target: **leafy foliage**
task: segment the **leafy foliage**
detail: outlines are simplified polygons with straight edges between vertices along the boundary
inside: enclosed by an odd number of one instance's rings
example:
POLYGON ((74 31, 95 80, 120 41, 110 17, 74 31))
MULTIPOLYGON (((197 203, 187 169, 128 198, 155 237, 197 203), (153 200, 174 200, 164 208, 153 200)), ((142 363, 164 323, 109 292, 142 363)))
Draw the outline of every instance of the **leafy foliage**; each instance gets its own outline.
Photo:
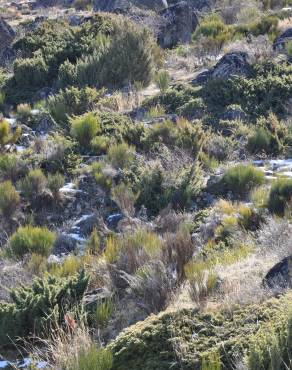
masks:
POLYGON ((83 270, 80 274, 69 279, 59 279, 51 276, 41 279, 36 279, 31 286, 25 286, 11 291, 11 297, 12 303, 0 303, 0 347, 7 346, 20 337, 28 339, 28 335, 46 336, 55 325, 60 325, 64 324, 64 315, 68 312, 77 308, 81 301, 87 287, 89 279, 83 270))

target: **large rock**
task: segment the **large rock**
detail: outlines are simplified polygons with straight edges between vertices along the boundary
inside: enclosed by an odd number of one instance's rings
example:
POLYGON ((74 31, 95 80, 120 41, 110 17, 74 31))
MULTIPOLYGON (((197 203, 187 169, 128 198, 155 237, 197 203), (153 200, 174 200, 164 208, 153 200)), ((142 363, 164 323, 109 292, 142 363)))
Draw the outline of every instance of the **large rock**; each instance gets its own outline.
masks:
POLYGON ((276 50, 280 51, 285 49, 286 44, 290 41, 292 41, 292 27, 284 31, 279 37, 278 36, 274 42, 273 46, 274 50, 276 50))
POLYGON ((198 20, 196 14, 191 8, 186 1, 182 1, 178 3, 173 5, 172 5, 167 8, 160 11, 161 20, 161 24, 159 28, 158 37, 158 42, 162 48, 169 48, 174 46, 180 43, 187 43, 191 41, 192 33, 196 28, 198 24, 198 20))
POLYGON ((277 263, 267 274, 264 279, 264 285, 269 288, 274 290, 275 289, 283 289, 292 288, 292 256, 291 256, 284 258, 281 262, 277 263))
POLYGON ((227 79, 231 78, 235 76, 243 76, 248 77, 251 73, 251 67, 248 61, 248 54, 244 52, 231 52, 224 55, 214 67, 207 71, 203 71, 203 72, 199 74, 193 82, 197 84, 202 84, 206 82, 211 79, 227 79))

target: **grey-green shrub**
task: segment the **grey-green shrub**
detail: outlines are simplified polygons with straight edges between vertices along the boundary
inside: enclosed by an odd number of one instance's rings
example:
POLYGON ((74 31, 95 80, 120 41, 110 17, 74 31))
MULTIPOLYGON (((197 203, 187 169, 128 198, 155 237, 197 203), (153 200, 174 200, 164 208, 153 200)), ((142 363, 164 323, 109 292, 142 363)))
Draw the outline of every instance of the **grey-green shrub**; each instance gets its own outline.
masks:
POLYGON ((30 254, 35 253, 44 256, 48 256, 52 250, 56 237, 55 233, 52 232, 45 227, 24 226, 19 228, 9 239, 9 251, 12 257, 19 258, 23 257, 26 254, 30 254))

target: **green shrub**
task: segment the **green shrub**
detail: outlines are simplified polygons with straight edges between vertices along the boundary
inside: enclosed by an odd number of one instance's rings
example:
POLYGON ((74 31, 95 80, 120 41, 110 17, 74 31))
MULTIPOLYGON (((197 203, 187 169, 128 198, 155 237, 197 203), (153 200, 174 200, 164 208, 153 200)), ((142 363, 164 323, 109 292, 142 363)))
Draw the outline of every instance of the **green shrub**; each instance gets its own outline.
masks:
POLYGON ((50 276, 40 279, 35 279, 31 286, 25 286, 18 289, 15 289, 10 292, 12 303, 0 303, 0 348, 7 346, 14 346, 15 341, 22 337, 28 339, 32 337, 48 337, 53 327, 64 324, 64 315, 68 312, 72 312, 73 310, 80 311, 80 304, 88 284, 89 278, 85 274, 83 270, 80 274, 69 279, 61 279, 50 276))
POLYGON ((76 358, 72 359, 71 364, 65 366, 65 370, 111 370, 112 368, 113 360, 112 355, 110 351, 106 349, 98 349, 93 343, 88 349, 84 349, 79 351, 76 358))
POLYGON ((160 90, 161 93, 164 93, 168 89, 170 82, 171 81, 170 76, 168 72, 164 70, 162 70, 158 72, 155 77, 155 81, 157 85, 160 90))
POLYGON ((87 247, 87 251, 91 254, 99 254, 101 250, 101 244, 100 237, 98 233, 96 228, 94 228, 91 234, 89 239, 88 239, 86 247, 87 247))
MULTIPOLYGON (((201 369, 202 363, 202 358, 212 358, 212 354, 217 353, 215 359, 221 358, 221 367, 227 370, 232 370, 239 359, 243 357, 251 344, 252 337, 260 330, 270 333, 267 324, 282 326, 283 321, 286 321, 291 298, 289 294, 279 299, 271 299, 261 304, 253 304, 242 306, 236 305, 233 310, 200 311, 193 308, 168 311, 155 315, 151 315, 144 320, 126 329, 114 340, 108 346, 113 354, 114 362, 112 367, 116 370, 138 369, 151 370, 169 370, 170 366, 173 370, 186 369, 201 369), (179 351, 183 347, 183 354, 179 351), (193 334, 196 333, 195 341, 193 334), (179 362, 177 356, 179 353, 179 362)), ((272 367, 257 367, 257 369, 268 369, 272 367)))
POLYGON ((135 156, 135 149, 133 146, 129 146, 126 142, 118 144, 111 145, 108 151, 108 156, 109 160, 114 167, 122 169, 128 167, 129 165, 133 163, 135 156))
POLYGON ((48 187, 51 191, 55 199, 59 197, 59 190, 64 186, 65 180, 63 175, 59 173, 54 173, 56 174, 49 174, 47 178, 47 185, 48 187))
POLYGON ((227 191, 232 191, 234 195, 242 196, 246 194, 251 190, 256 187, 262 185, 264 181, 264 174, 262 170, 257 169, 251 165, 246 165, 240 164, 229 169, 228 169, 221 180, 224 186, 227 191))
POLYGON ((21 180, 18 182, 18 186, 23 194, 25 198, 26 198, 31 202, 33 203, 39 195, 41 195, 45 189, 47 185, 47 179, 41 169, 34 169, 29 171, 27 175, 21 180))
POLYGON ((5 150, 4 149, 5 145, 12 144, 13 144, 17 141, 21 134, 21 128, 18 126, 14 132, 11 130, 9 122, 4 119, 0 119, 0 153, 5 150))
POLYGON ((92 140, 97 134, 100 130, 100 125, 98 119, 94 113, 87 113, 81 116, 75 117, 70 119, 71 131, 71 135, 78 141, 81 146, 85 149, 89 147, 92 140))
POLYGON ((209 52, 215 55, 218 55, 224 44, 232 39, 234 31, 232 27, 225 24, 221 18, 216 14, 214 13, 207 16, 200 22, 199 26, 196 30, 193 37, 194 41, 200 43, 204 39, 208 40, 209 52))
POLYGON ((110 191, 113 184, 113 180, 111 176, 105 170, 105 164, 101 162, 96 162, 95 164, 94 162, 91 168, 93 174, 97 184, 105 191, 108 192, 110 191))
POLYGON ((106 136, 102 135, 101 136, 97 136, 92 139, 90 144, 92 149, 93 153, 97 155, 101 155, 106 153, 110 145, 110 138, 106 136))
POLYGON ((20 228, 9 238, 9 246, 11 255, 16 258, 20 258, 27 254, 31 254, 33 253, 45 256, 49 255, 53 247, 56 238, 55 234, 44 227, 39 227, 25 226, 20 228))
POLYGON ((3 217, 10 218, 16 211, 20 203, 20 196, 11 182, 12 181, 5 181, 7 182, 0 183, 0 213, 1 213, 3 217))
POLYGON ((14 64, 14 76, 16 87, 24 89, 27 88, 29 89, 34 88, 40 88, 46 86, 48 75, 48 68, 43 58, 37 57, 38 58, 18 59, 14 64))
POLYGON ((272 184, 268 200, 268 207, 270 211, 281 216, 283 216, 285 212, 286 207, 288 207, 291 205, 292 195, 292 179, 284 179, 284 178, 276 181, 272 184))
POLYGON ((128 21, 122 21, 117 23, 115 31, 109 43, 102 43, 102 47, 98 49, 97 53, 77 63, 77 83, 81 86, 87 85, 92 86, 104 86, 121 87, 128 84, 139 83, 143 85, 148 85, 151 81, 153 66, 153 55, 152 51, 154 43, 150 33, 146 29, 142 29, 128 21))
POLYGON ((274 136, 266 129, 262 127, 258 127, 260 128, 255 129, 253 133, 248 139, 247 147, 250 152, 254 154, 262 152, 264 152, 267 154, 277 154, 279 151, 279 143, 275 136, 274 136))
POLYGON ((62 90, 56 95, 49 97, 48 101, 48 105, 50 113, 55 120, 63 127, 67 128, 68 121, 70 116, 78 115, 82 115, 88 111, 93 109, 94 105, 98 101, 100 97, 103 92, 101 91, 99 92, 94 89, 88 87, 81 89, 74 87, 70 87, 62 90))
POLYGON ((18 177, 25 172, 25 164, 23 160, 18 157, 14 154, 0 154, 0 178, 4 180, 17 180, 18 177))

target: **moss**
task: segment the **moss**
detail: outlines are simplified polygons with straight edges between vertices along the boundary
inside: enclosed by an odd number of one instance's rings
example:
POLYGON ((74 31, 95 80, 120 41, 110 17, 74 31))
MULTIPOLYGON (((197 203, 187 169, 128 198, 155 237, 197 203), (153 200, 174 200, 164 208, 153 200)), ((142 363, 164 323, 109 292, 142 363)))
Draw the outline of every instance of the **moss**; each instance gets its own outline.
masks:
POLYGON ((172 369, 177 370, 182 368, 188 370, 200 369, 201 358, 212 351, 217 350, 219 351, 224 369, 232 369, 234 358, 239 354, 243 354, 249 346, 249 340, 261 328, 269 322, 273 326, 280 325, 284 316, 288 311, 289 299, 291 302, 292 294, 288 293, 280 299, 273 298, 260 305, 253 305, 235 308, 233 312, 219 312, 201 313, 193 309, 187 309, 171 312, 165 312, 158 315, 153 315, 129 328, 119 335, 109 346, 114 356, 113 370, 157 370, 172 369), (182 346, 184 350, 184 356, 178 356, 179 350, 182 346))

